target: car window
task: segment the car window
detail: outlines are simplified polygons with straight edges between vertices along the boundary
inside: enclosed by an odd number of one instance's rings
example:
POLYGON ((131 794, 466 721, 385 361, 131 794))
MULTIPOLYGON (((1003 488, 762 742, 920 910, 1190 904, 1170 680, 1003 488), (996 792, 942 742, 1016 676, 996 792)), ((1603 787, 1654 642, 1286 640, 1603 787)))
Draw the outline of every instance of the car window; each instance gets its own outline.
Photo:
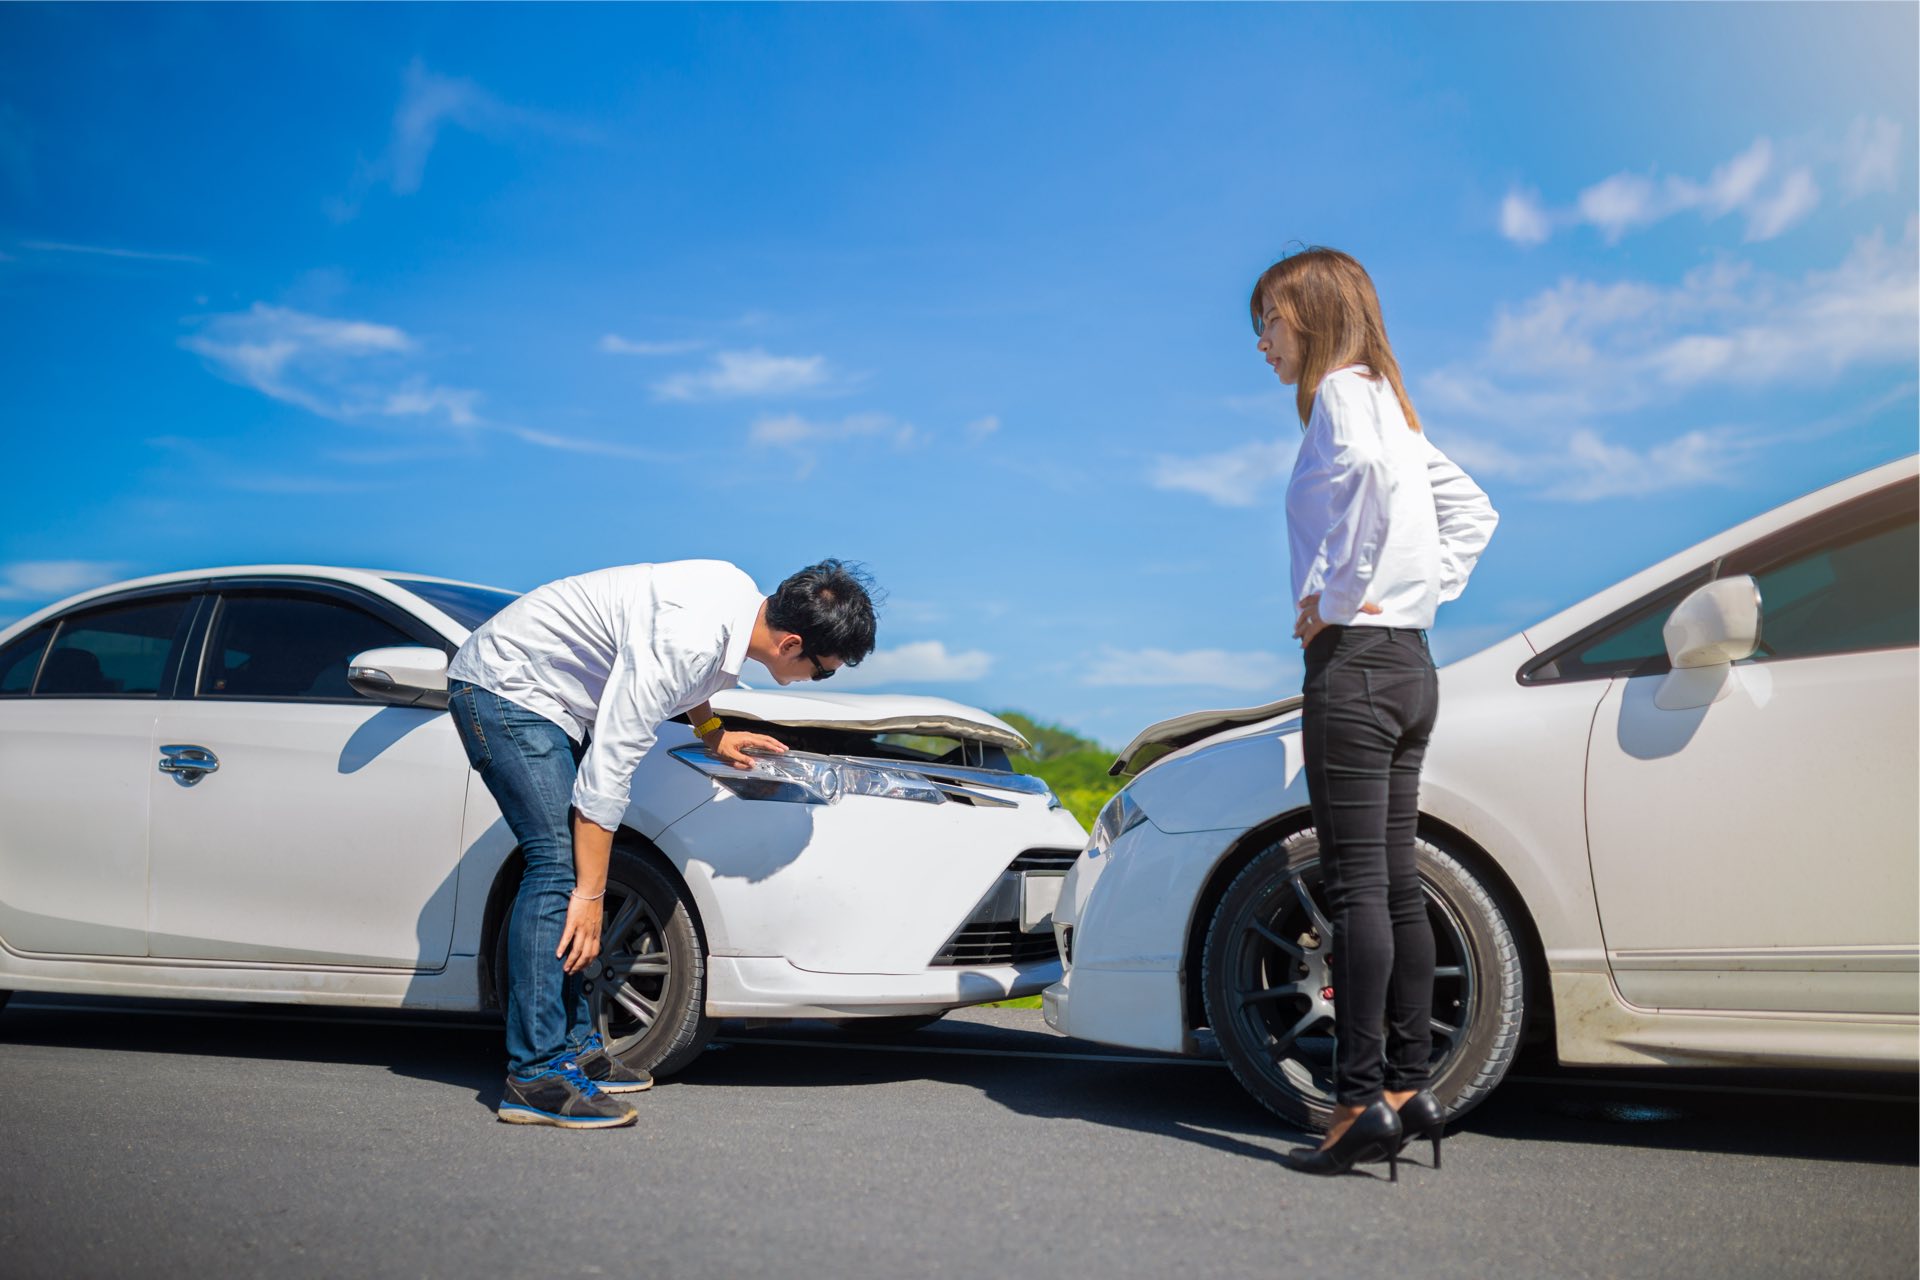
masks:
POLYGON ((1851 532, 1826 544, 1751 570, 1761 597, 1761 647, 1753 660, 1770 661, 1920 645, 1920 547, 1914 518, 1906 518, 1851 532))
POLYGON ((41 626, 0 648, 0 696, 23 696, 29 692, 53 629, 49 626, 41 626))
POLYGON ((518 598, 516 593, 498 589, 392 576, 388 580, 435 606, 470 630, 476 628, 518 598))
POLYGON ((199 696, 256 699, 362 700, 346 682, 351 657, 368 649, 417 643, 391 624, 346 603, 306 596, 254 593, 224 596, 214 622, 198 684, 199 696))
POLYGON ((73 614, 61 621, 53 643, 41 665, 34 691, 37 696, 156 696, 169 669, 168 660, 190 603, 186 597, 141 600, 73 614))
POLYGON ((1668 616, 1686 595, 1709 580, 1706 566, 1627 607, 1555 649, 1525 669, 1522 678, 1526 684, 1656 674, 1671 669, 1662 631, 1668 616))

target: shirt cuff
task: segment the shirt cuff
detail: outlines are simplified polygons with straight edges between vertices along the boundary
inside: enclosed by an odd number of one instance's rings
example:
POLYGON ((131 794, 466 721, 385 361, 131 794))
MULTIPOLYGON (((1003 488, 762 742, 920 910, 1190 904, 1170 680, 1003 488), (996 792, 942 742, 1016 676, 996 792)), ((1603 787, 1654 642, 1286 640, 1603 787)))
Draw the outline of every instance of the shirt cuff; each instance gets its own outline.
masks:
POLYGON ((628 797, 624 795, 617 796, 595 790, 586 784, 584 777, 577 777, 572 796, 573 808, 583 817, 608 831, 617 832, 628 805, 628 797))

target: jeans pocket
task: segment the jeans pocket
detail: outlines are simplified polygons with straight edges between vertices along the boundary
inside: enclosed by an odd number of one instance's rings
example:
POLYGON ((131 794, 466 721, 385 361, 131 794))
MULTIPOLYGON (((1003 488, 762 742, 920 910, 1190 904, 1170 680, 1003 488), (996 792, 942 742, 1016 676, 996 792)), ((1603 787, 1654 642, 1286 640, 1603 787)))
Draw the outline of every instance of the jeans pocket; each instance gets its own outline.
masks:
POLYGON ((1397 738, 1402 736, 1426 714, 1428 673, 1417 671, 1368 671, 1360 672, 1364 683, 1367 708, 1375 724, 1384 732, 1397 738))
POLYGON ((471 767, 483 771, 491 765, 491 751, 479 715, 477 704, 478 691, 475 686, 463 685, 449 696, 449 711, 471 767))
POLYGON ((1378 647, 1388 636, 1382 628, 1349 628, 1341 635, 1333 653, 1328 656, 1320 672, 1324 675, 1331 673, 1352 660, 1365 654, 1378 647))

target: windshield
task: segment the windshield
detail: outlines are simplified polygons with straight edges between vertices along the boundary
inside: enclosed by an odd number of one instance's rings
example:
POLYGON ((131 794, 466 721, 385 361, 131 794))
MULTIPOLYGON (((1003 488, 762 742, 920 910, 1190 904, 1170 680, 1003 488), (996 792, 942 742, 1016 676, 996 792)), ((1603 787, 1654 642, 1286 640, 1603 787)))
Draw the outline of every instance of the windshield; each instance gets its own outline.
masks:
POLYGON ((518 597, 518 593, 493 588, 427 580, 395 577, 388 580, 437 607, 469 630, 475 629, 518 597))

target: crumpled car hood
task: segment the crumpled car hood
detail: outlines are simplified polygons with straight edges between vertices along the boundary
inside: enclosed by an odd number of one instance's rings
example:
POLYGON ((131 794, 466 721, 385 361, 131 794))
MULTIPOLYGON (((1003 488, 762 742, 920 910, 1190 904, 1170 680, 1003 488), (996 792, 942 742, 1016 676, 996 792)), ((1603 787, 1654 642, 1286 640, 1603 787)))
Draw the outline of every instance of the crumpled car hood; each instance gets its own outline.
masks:
POLYGON ((800 728, 831 728, 883 733, 927 734, 983 743, 1013 751, 1025 751, 1030 745, 1023 735, 1002 720, 976 708, 935 697, 874 694, 829 694, 806 690, 734 689, 713 694, 711 705, 720 715, 800 728))
POLYGON ((1110 776, 1141 772, 1166 756, 1207 739, 1234 730, 1252 730, 1270 721, 1276 721, 1298 711, 1304 698, 1295 696, 1253 708, 1198 711, 1159 722, 1143 730, 1127 745, 1109 768, 1110 776))

